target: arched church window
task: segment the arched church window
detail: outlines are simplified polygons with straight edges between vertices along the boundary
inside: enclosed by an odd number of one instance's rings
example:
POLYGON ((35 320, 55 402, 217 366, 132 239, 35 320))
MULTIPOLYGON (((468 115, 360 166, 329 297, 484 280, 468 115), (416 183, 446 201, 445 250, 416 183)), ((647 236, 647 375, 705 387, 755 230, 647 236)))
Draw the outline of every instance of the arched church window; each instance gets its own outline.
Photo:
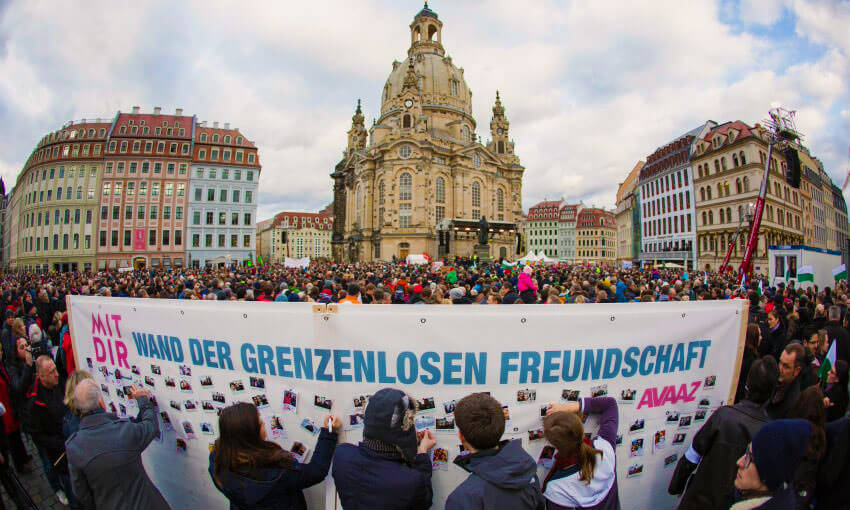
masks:
POLYGON ((355 209, 356 211, 355 220, 358 226, 363 227, 362 218, 363 201, 362 194, 362 188, 359 184, 356 189, 355 196, 355 209))
POLYGON ((379 183, 378 188, 379 192, 378 195, 379 201, 379 205, 384 205, 385 203, 385 185, 383 180, 382 179, 379 183))
POLYGON ((412 200, 412 177, 410 173, 404 172, 406 173, 402 173, 399 179, 399 200, 412 200))
POLYGON ((411 115, 403 115, 402 128, 410 128, 412 125, 412 119, 411 115))
POLYGON ((435 36, 437 32, 437 28, 433 25, 429 25, 428 28, 428 39, 429 41, 433 41, 435 36))
POLYGON ((451 94, 456 96, 457 94, 458 96, 458 81, 451 78, 450 82, 450 86, 451 94))
POLYGON ((480 195, 481 193, 480 185, 476 180, 472 185, 472 207, 480 207, 481 199, 480 195))
POLYGON ((399 153, 401 157, 406 159, 410 157, 412 152, 411 147, 408 145, 404 145, 399 149, 399 153))
POLYGON ((480 167, 481 165, 481 158, 479 154, 475 153, 473 156, 473 160, 474 164, 476 167, 480 167))
POLYGON ((435 187, 436 202, 441 204, 445 202, 445 180, 441 177, 437 177, 435 187))
POLYGON ((497 152, 501 154, 505 152, 504 143, 503 141, 499 141, 497 145, 497 152))
POLYGON ((501 212, 502 211, 504 211, 504 191, 500 188, 498 188, 496 193, 497 197, 497 210, 501 212))

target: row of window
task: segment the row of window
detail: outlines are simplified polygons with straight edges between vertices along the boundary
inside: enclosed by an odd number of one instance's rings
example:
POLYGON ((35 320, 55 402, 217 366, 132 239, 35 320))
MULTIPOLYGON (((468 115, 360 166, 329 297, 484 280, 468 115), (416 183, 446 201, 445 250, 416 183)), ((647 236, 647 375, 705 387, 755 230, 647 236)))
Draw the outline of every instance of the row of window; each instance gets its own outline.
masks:
MULTIPOLYGON (((205 222, 204 225, 227 225, 227 212, 221 211, 218 212, 218 222, 214 221, 216 217, 216 213, 212 211, 206 211, 204 215, 205 222)), ((231 212, 230 217, 230 226, 240 226, 239 220, 241 215, 237 212, 231 212)), ((240 225, 248 227, 252 226, 252 213, 243 213, 242 218, 244 222, 240 225)), ((192 225, 201 225, 202 214, 201 211, 193 211, 192 225)))
MULTIPOLYGON (((41 253, 47 251, 60 249, 60 240, 61 238, 61 249, 66 250, 71 249, 76 250, 80 249, 80 234, 75 233, 71 236, 64 234, 60 238, 59 234, 52 235, 52 249, 49 242, 50 236, 36 237, 29 236, 23 239, 23 251, 41 253)), ((91 235, 85 235, 83 239, 84 241, 84 249, 91 249, 91 235)))
POLYGON ((681 215, 672 216, 665 218, 659 218, 643 222, 643 236, 650 236, 665 235, 679 233, 688 233, 692 232, 692 221, 690 213, 681 215))
MULTIPOLYGON (((210 168, 206 170, 203 168, 197 168, 195 172, 197 178, 204 178, 206 173, 208 179, 216 179, 220 175, 222 180, 230 180, 231 174, 230 169, 222 168, 220 174, 218 173, 218 169, 214 168, 210 168)), ((240 181, 242 178, 242 169, 233 169, 232 180, 235 181, 240 181)), ((246 174, 245 176, 247 181, 253 181, 254 174, 254 170, 246 170, 246 174)))
POLYGON ((65 145, 61 146, 57 145, 51 148, 44 148, 39 150, 31 161, 36 162, 49 158, 59 158, 61 153, 61 157, 88 157, 91 153, 91 156, 97 157, 101 156, 102 144, 81 144, 65 145))
MULTIPOLYGON (((56 168, 54 167, 49 170, 45 168, 41 169, 41 182, 49 179, 53 179, 56 173, 56 168)), ((30 173, 29 184, 33 184, 38 177, 39 171, 36 170, 30 173)), ((91 178, 95 178, 97 174, 97 166, 91 166, 89 174, 91 178)), ((80 171, 76 174, 81 178, 85 178, 85 167, 81 165, 78 169, 80 171)), ((73 178, 75 175, 75 167, 71 166, 68 169, 68 178, 73 178)), ((59 177, 63 179, 65 172, 65 166, 59 166, 59 177)))
MULTIPOLYGON (((747 164, 745 152, 741 151, 737 153, 732 154, 733 167, 736 168, 747 164)), ((727 161, 725 156, 714 159, 714 163, 715 173, 727 170, 727 161)), ((710 174, 710 168, 708 163, 707 163, 697 165, 698 175, 699 178, 706 177, 710 174)))
MULTIPOLYGON (((134 219, 141 220, 145 219, 146 215, 146 206, 141 204, 136 207, 132 205, 125 205, 123 219, 130 220, 134 219)), ((168 220, 172 219, 172 206, 165 204, 162 208, 162 215, 161 219, 168 220)), ((148 218, 152 220, 160 219, 158 215, 159 210, 157 205, 150 205, 148 218)), ((174 207, 174 220, 183 220, 184 209, 181 205, 174 207)), ((113 220, 119 220, 121 207, 113 204, 111 218, 113 220)), ((109 219, 109 206, 101 206, 101 220, 105 220, 109 219)))
MULTIPOLYGON (((53 225, 66 224, 80 224, 81 218, 81 209, 77 208, 72 213, 70 209, 64 209, 64 214, 61 214, 60 209, 53 210, 53 225)), ((24 228, 39 226, 49 226, 51 217, 50 211, 48 210, 43 212, 24 214, 24 228)), ((85 210, 85 224, 92 224, 92 210, 85 210)))
POLYGON ((643 247, 643 251, 649 253, 653 252, 672 251, 690 251, 692 248, 692 240, 675 240, 673 241, 665 241, 648 243, 644 243, 643 247))
MULTIPOLYGON (((33 191, 26 196, 26 204, 36 203, 40 204, 54 199, 53 190, 47 190, 45 196, 45 191, 33 191)), ((67 188, 64 188, 64 200, 71 200, 74 195, 77 200, 82 200, 83 192, 83 186, 77 186, 75 195, 72 186, 68 186, 67 188)), ((63 187, 59 186, 56 190, 55 200, 63 200, 63 187)), ((89 187, 86 195, 88 200, 94 200, 94 187, 89 187)))
MULTIPOLYGON (((185 196, 185 183, 177 183, 175 188, 175 183, 167 181, 163 187, 160 181, 153 181, 150 186, 151 196, 159 196, 161 189, 164 191, 164 196, 169 197, 174 196, 176 188, 176 196, 181 197, 185 196)), ((103 182, 102 195, 106 197, 111 195, 116 196, 121 196, 124 190, 124 181, 116 181, 114 182, 103 182)), ((126 183, 126 196, 135 196, 137 190, 136 185, 136 181, 130 181, 126 183)), ((148 181, 140 181, 138 187, 138 196, 146 196, 148 189, 148 181)))
POLYGON ((688 186, 688 173, 686 169, 683 169, 660 178, 642 186, 642 196, 647 199, 668 191, 688 186))
POLYGON ((680 191, 678 194, 669 195, 665 197, 656 198, 642 205, 644 218, 690 209, 690 193, 688 189, 684 193, 680 191))
POLYGON ((127 153, 128 151, 132 153, 167 154, 177 155, 178 153, 185 156, 190 154, 190 143, 169 142, 166 153, 166 141, 160 141, 156 142, 156 149, 154 152, 154 142, 150 140, 143 141, 141 140, 133 140, 131 146, 131 142, 127 140, 121 140, 120 143, 116 140, 110 140, 108 148, 108 152, 113 153, 117 151, 121 153, 127 153), (142 145, 144 142, 144 151, 142 151, 142 145))
MULTIPOLYGON (((203 247, 208 248, 216 247, 221 248, 227 247, 226 240, 227 238, 225 234, 217 234, 217 244, 213 244, 214 237, 213 234, 205 234, 203 247)), ((201 247, 201 238, 200 234, 193 234, 192 239, 192 247, 201 247)), ((230 242, 229 247, 234 248, 238 247, 239 236, 233 233, 230 237, 230 242)), ((245 234, 242 239, 243 243, 243 247, 248 248, 251 246, 251 235, 245 234)))
MULTIPOLYGON (((154 161, 152 165, 150 161, 119 161, 115 162, 109 161, 105 164, 105 174, 112 174, 114 168, 114 173, 123 174, 126 167, 128 174, 133 174, 140 173, 144 175, 148 174, 152 171, 153 174, 161 174, 163 169, 163 162, 159 161, 154 161)), ((179 169, 179 175, 187 175, 188 163, 170 162, 165 162, 166 175, 175 175, 175 169, 179 169)))
MULTIPOLYGON (((161 230, 161 246, 171 246, 172 235, 170 230, 161 230)), ((156 229, 150 229, 148 233, 148 247, 157 246, 158 234, 156 229)), ((173 246, 182 246, 183 230, 173 230, 173 246)), ((111 230, 110 234, 109 245, 113 247, 119 246, 119 230, 111 230)), ((133 240, 132 230, 126 229, 123 232, 123 246, 130 246, 133 240)), ((107 231, 102 229, 99 233, 99 247, 107 247, 107 231)))
MULTIPOLYGON (((232 189, 230 194, 228 194, 228 189, 218 189, 218 200, 216 200, 216 188, 207 188, 206 193, 206 202, 228 202, 228 195, 230 195, 231 199, 230 201, 234 203, 240 203, 242 195, 242 190, 236 189, 232 189)), ((201 202, 203 198, 203 189, 199 187, 194 189, 194 202, 201 202)), ((244 203, 251 204, 253 199, 252 190, 244 190, 244 203)))

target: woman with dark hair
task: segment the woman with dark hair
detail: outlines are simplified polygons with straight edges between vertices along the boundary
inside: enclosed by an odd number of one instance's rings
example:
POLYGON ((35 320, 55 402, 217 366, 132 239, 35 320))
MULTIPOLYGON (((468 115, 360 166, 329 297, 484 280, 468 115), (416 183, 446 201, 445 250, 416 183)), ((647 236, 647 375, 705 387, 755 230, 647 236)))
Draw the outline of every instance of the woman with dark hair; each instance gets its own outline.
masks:
POLYGON ((793 484, 797 500, 796 508, 801 509, 809 508, 815 493, 818 468, 826 450, 826 435, 825 431, 826 415, 824 404, 824 397, 819 387, 815 385, 807 388, 803 391, 789 413, 788 418, 796 418, 806 420, 811 424, 811 433, 807 448, 800 463, 794 473, 793 484))
POLYGON ((739 374, 738 383, 735 399, 736 404, 745 398, 746 390, 746 380, 753 362, 759 358, 758 347, 762 337, 761 333, 761 329, 758 324, 753 323, 748 325, 746 335, 746 341, 739 374))
POLYGON ((329 470, 341 424, 338 417, 331 415, 324 420, 324 424, 332 423, 333 431, 322 427, 311 462, 304 464, 297 462, 291 453, 284 450, 274 442, 268 441, 265 426, 255 405, 248 403, 237 403, 222 410, 219 419, 219 436, 209 457, 209 472, 216 487, 229 499, 231 510, 256 510, 289 509, 306 510, 307 506, 302 490, 323 481, 329 470))
POLYGON ((848 363, 843 360, 837 360, 828 373, 824 395, 824 404, 826 408, 826 421, 830 422, 842 418, 846 414, 850 397, 848 394, 848 384, 850 381, 850 373, 848 373, 848 363))

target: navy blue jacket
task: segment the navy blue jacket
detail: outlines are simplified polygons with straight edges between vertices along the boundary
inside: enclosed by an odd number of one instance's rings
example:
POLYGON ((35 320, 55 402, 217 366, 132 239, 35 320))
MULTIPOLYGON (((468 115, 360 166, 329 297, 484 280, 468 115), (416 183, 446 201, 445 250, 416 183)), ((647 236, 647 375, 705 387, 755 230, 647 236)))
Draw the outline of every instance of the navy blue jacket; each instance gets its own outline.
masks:
POLYGON ((345 510, 400 509, 426 509, 431 506, 433 494, 431 485, 432 465, 428 454, 417 454, 412 464, 408 466, 399 460, 388 459, 362 445, 340 444, 335 454, 332 473, 342 506, 345 510))
POLYGON ((535 462, 523 448, 520 440, 503 441, 499 448, 482 451, 455 459, 455 464, 470 472, 470 476, 449 495, 445 506, 445 510, 502 509, 518 510, 523 509, 545 509, 545 501, 537 474, 537 466, 535 462))
POLYGON ((322 427, 312 459, 307 464, 295 463, 290 468, 280 467, 262 468, 254 471, 248 476, 231 472, 224 475, 221 486, 214 477, 215 461, 215 452, 211 453, 209 459, 209 472, 215 485, 229 500, 231 510, 262 510, 289 509, 306 510, 307 506, 302 490, 322 482, 327 476, 338 435, 322 427))

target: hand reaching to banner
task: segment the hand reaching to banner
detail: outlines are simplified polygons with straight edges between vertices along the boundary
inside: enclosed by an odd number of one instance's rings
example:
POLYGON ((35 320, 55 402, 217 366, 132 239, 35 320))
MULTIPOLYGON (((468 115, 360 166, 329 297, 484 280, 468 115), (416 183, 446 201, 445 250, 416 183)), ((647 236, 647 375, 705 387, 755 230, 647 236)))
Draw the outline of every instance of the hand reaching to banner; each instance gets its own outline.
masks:
POLYGON ((330 431, 334 432, 338 434, 342 429, 342 423, 339 417, 331 414, 326 417, 324 421, 325 426, 330 431))
POLYGON ((426 453, 432 448, 436 445, 436 440, 431 430, 426 428, 424 431, 417 450, 417 453, 426 453))
POLYGON ((574 402, 560 403, 553 402, 549 404, 546 414, 547 416, 553 413, 562 411, 572 413, 578 413, 580 410, 580 405, 578 402, 574 402))
POLYGON ((137 399, 143 396, 148 397, 146 398, 151 398, 151 394, 149 390, 143 388, 139 388, 139 387, 135 385, 131 385, 130 389, 130 393, 129 397, 133 399, 137 399))

